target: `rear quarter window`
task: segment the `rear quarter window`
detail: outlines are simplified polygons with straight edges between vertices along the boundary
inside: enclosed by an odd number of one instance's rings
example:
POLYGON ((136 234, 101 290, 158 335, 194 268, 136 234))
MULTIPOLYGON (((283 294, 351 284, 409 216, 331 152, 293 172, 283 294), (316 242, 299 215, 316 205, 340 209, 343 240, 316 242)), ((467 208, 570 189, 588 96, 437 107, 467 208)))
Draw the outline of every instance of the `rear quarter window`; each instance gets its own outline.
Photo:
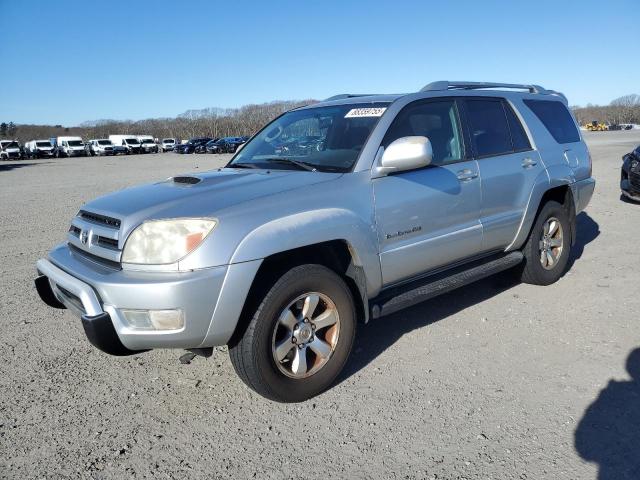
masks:
POLYGON ((566 106, 559 101, 545 100, 524 100, 525 105, 536 115, 556 141, 561 144, 571 143, 580 141, 580 137, 574 121, 566 106))

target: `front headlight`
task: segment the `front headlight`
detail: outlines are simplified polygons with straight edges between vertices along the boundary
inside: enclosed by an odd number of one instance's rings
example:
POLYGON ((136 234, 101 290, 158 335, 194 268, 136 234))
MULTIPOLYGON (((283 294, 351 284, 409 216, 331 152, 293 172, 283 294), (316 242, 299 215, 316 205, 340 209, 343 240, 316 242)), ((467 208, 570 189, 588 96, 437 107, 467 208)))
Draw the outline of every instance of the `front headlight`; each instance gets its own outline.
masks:
POLYGON ((169 264, 177 262, 196 249, 213 229, 217 222, 211 219, 176 219, 170 220, 147 221, 136 228, 127 239, 122 256, 122 262, 127 263, 153 265, 169 264))

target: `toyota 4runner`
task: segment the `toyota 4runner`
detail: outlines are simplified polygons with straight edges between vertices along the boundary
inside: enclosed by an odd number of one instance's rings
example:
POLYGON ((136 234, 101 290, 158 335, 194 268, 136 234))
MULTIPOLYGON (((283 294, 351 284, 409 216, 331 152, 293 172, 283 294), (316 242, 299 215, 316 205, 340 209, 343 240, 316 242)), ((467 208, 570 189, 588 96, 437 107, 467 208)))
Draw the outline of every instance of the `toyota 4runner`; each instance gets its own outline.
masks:
POLYGON ((228 345, 232 363, 241 379, 256 392, 276 401, 301 401, 328 389, 345 364, 353 344, 357 322, 380 317, 501 271, 511 269, 524 282, 546 286, 558 280, 565 270, 576 234, 576 214, 586 207, 594 190, 590 156, 564 95, 533 85, 438 81, 411 95, 341 95, 287 112, 268 124, 240 149, 226 167, 211 172, 183 175, 104 196, 85 204, 71 223, 66 240, 37 263, 36 289, 48 305, 77 312, 90 342, 108 354, 125 355, 156 348, 182 348, 207 356, 214 346, 228 345))

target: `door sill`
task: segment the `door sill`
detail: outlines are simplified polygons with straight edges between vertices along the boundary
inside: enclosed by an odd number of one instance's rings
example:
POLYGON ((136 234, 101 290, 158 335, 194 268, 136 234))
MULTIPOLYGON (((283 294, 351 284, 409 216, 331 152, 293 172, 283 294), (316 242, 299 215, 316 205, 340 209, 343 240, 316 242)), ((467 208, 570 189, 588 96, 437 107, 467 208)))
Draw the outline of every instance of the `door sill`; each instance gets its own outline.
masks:
POLYGON ((388 315, 464 286, 505 270, 515 267, 523 261, 523 254, 519 251, 514 251, 482 258, 457 266, 395 286, 385 289, 375 298, 369 301, 371 318, 377 318, 388 315))

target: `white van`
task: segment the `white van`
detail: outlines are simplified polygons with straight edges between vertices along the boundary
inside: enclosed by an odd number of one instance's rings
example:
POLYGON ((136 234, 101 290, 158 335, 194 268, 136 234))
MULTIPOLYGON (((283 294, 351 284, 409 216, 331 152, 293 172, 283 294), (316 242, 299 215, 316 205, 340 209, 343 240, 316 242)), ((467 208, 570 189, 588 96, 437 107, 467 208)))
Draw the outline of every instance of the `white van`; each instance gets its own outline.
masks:
POLYGON ((175 147, 176 143, 176 139, 174 138, 166 138, 162 139, 162 149, 164 152, 169 151, 173 151, 175 147))
POLYGON ((113 144, 115 146, 122 146, 126 148, 128 154, 141 153, 141 145, 140 141, 137 136, 128 134, 130 135, 109 135, 109 139, 113 144))
POLYGON ((22 157, 22 149, 18 141, 12 140, 0 140, 0 160, 21 159, 22 157))
POLYGON ((32 140, 25 143, 24 147, 25 151, 25 155, 29 158, 44 158, 53 157, 55 153, 54 148, 49 139, 42 139, 38 140, 32 140))
POLYGON ((55 149, 55 157, 86 156, 85 150, 84 143, 81 137, 77 136, 62 136, 51 139, 51 142, 55 149))
POLYGON ((159 153, 159 148, 153 137, 150 135, 138 135, 137 137, 140 142, 142 153, 159 153))

